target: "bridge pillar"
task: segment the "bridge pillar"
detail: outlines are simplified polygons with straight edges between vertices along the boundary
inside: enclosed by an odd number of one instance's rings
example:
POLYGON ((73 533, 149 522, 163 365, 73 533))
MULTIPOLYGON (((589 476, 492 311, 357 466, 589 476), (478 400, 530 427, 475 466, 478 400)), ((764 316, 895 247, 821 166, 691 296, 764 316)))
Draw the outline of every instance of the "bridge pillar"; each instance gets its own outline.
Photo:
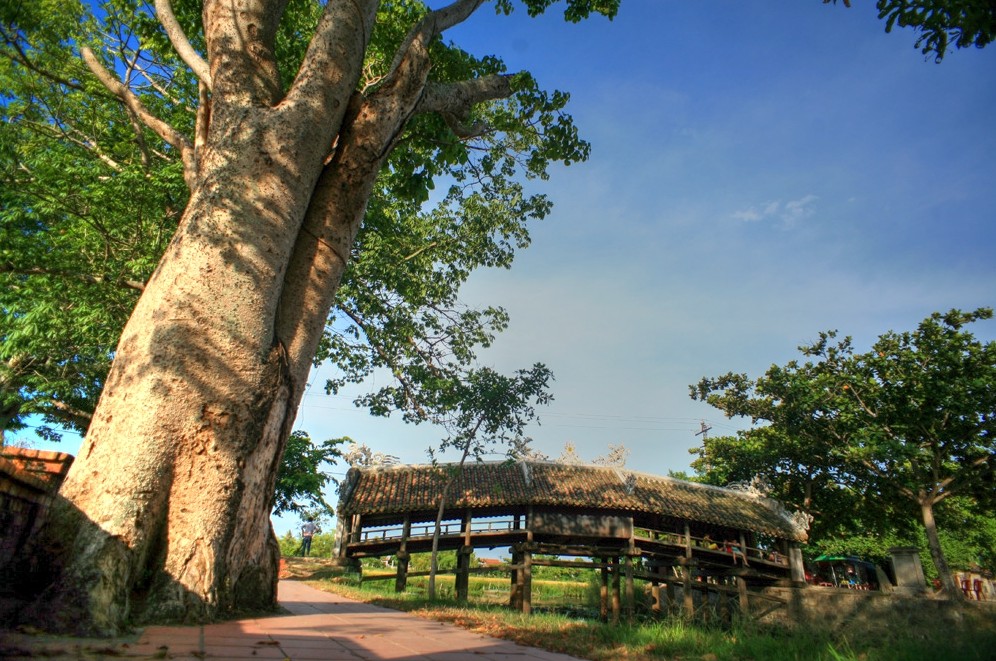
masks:
POLYGON ((693 619, 695 611, 693 589, 693 567, 695 561, 687 558, 683 568, 683 604, 685 616, 689 619, 693 619))
POLYGON ((676 596, 673 567, 669 567, 668 572, 670 575, 669 580, 665 584, 665 596, 668 614, 675 612, 676 608, 676 596))
POLYGON ((609 590, 609 569, 605 564, 609 562, 609 559, 604 557, 597 558, 603 565, 600 569, 601 586, 600 587, 600 619, 604 622, 608 621, 608 607, 609 600, 608 596, 609 590))
POLYGON ((634 616, 635 608, 634 574, 633 559, 631 555, 627 554, 623 559, 625 579, 625 612, 627 621, 632 622, 634 616))
POLYGON ((742 576, 737 576, 736 581, 738 592, 739 604, 739 608, 742 615, 747 615, 749 607, 747 586, 746 581, 742 576))
POLYGON ((509 606, 515 610, 522 610, 522 590, 520 582, 520 576, 522 560, 522 555, 514 546, 511 550, 512 560, 512 568, 510 572, 510 578, 511 580, 509 606))
POLYGON ((458 550, 455 583, 456 598, 458 602, 466 602, 468 598, 469 588, 469 579, 470 559, 473 552, 473 547, 465 545, 458 550))
POLYGON ((805 569, 801 549, 797 543, 793 543, 789 549, 789 554, 790 574, 792 582, 797 585, 805 585, 805 569))
POLYGON ((661 604, 660 581, 657 577, 661 571, 661 567, 655 560, 651 560, 649 566, 650 573, 653 577, 651 580, 651 601, 652 599, 651 610, 655 616, 660 614, 661 610, 661 604))
POLYGON ((531 614, 531 590, 532 568, 532 552, 528 549, 524 549, 522 553, 522 570, 520 574, 520 583, 522 587, 521 595, 522 601, 522 613, 527 615, 531 614))
POLYGON ((406 550, 402 549, 396 553, 397 569, 395 584, 395 592, 399 593, 404 592, 406 588, 410 555, 406 550))
POLYGON ((620 585, 620 563, 618 555, 611 558, 612 570, 612 584, 611 613, 611 623, 615 625, 619 623, 621 602, 620 585))

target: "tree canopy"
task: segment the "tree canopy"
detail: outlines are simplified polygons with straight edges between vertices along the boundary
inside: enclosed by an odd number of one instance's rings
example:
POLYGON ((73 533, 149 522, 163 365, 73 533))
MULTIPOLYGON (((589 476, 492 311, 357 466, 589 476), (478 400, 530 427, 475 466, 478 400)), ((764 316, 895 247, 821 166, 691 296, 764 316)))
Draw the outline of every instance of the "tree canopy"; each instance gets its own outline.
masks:
MULTIPOLYGON (((1 106, 0 165, 4 182, 0 228, 0 430, 18 428, 28 414, 42 415, 52 434, 61 425, 86 433, 122 329, 173 233, 189 197, 181 149, 141 123, 146 112, 181 134, 195 129, 198 82, 177 57, 147 6, 119 1, 76 6, 7 5, 2 16, 0 82, 10 98, 1 106), (123 71, 122 95, 113 95, 92 76, 79 52, 89 45, 108 70, 123 71)), ((541 194, 527 192, 524 180, 545 177, 549 162, 585 160, 589 150, 563 109, 570 97, 562 92, 545 93, 528 74, 509 75, 496 57, 477 58, 438 39, 433 45, 434 77, 444 81, 498 75, 518 90, 510 99, 479 106, 471 116, 419 115, 413 118, 377 180, 314 363, 333 362, 339 369, 325 386, 332 393, 383 368, 397 379, 357 401, 381 416, 400 409, 413 422, 429 420, 433 389, 466 377, 478 349, 488 346, 509 321, 501 307, 471 309, 459 303, 460 288, 475 268, 510 267, 516 251, 529 245, 528 224, 547 215, 551 203, 541 194)), ((407 25, 425 11, 420 2, 388 3, 381 9, 361 84, 368 88, 381 81, 407 25)), ((290 3, 276 41, 281 71, 292 71, 304 54, 304 38, 320 18, 319 4, 298 0, 290 3)), ((175 2, 174 16, 195 47, 203 47, 197 26, 199 2, 175 2)), ((570 3, 567 14, 575 20, 591 8, 608 12, 616 3, 570 3)), ((538 12, 550 3, 531 3, 529 11, 538 12)))
POLYGON ((933 561, 949 590, 954 590, 938 535, 934 509, 951 498, 960 499, 949 520, 956 521, 955 511, 990 507, 996 457, 996 343, 979 341, 964 328, 971 323, 992 318, 992 310, 984 308, 969 312, 934 313, 912 331, 884 333, 867 352, 857 353, 850 338, 838 339, 835 331, 821 333, 818 342, 799 349, 810 360, 772 367, 757 380, 736 373, 702 381, 691 389, 692 397, 717 407, 729 416, 743 416, 765 424, 742 432, 735 438, 708 439, 695 466, 718 479, 742 478, 747 473, 759 475, 777 487, 778 495, 801 506, 822 521, 824 535, 850 528, 846 519, 855 517, 871 529, 909 531, 909 521, 921 520, 933 561))

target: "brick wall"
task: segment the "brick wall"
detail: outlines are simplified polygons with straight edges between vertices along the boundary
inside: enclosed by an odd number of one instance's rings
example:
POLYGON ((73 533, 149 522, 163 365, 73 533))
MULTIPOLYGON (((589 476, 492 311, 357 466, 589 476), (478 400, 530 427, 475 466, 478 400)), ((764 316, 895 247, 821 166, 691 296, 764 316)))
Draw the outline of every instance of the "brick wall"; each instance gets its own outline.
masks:
POLYGON ((31 536, 38 530, 58 489, 72 464, 73 457, 66 453, 4 447, 0 449, 0 591, 12 589, 16 578, 18 556, 31 536))

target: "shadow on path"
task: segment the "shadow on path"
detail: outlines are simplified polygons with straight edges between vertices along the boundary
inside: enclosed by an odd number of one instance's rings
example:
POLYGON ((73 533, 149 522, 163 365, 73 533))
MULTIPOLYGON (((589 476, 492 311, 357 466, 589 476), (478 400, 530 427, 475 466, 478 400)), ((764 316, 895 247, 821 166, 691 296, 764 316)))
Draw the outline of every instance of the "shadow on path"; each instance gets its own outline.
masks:
POLYGON ((113 659, 246 660, 311 661, 576 661, 576 657, 536 649, 466 631, 455 626, 416 617, 402 612, 350 600, 341 596, 320 591, 296 581, 280 581, 278 594, 280 603, 290 614, 255 618, 198 626, 149 626, 136 636, 106 640, 59 638, 18 633, 0 638, 0 659, 44 659, 53 661, 113 659))

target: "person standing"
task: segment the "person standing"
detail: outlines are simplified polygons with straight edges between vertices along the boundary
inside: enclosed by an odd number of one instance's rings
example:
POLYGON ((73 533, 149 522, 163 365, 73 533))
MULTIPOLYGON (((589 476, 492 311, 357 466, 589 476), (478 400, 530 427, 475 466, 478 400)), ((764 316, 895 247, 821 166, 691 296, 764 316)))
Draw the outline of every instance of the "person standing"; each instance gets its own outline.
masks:
POLYGON ((317 529, 316 525, 313 518, 308 518, 302 527, 302 537, 301 554, 303 558, 309 556, 313 537, 317 529))

